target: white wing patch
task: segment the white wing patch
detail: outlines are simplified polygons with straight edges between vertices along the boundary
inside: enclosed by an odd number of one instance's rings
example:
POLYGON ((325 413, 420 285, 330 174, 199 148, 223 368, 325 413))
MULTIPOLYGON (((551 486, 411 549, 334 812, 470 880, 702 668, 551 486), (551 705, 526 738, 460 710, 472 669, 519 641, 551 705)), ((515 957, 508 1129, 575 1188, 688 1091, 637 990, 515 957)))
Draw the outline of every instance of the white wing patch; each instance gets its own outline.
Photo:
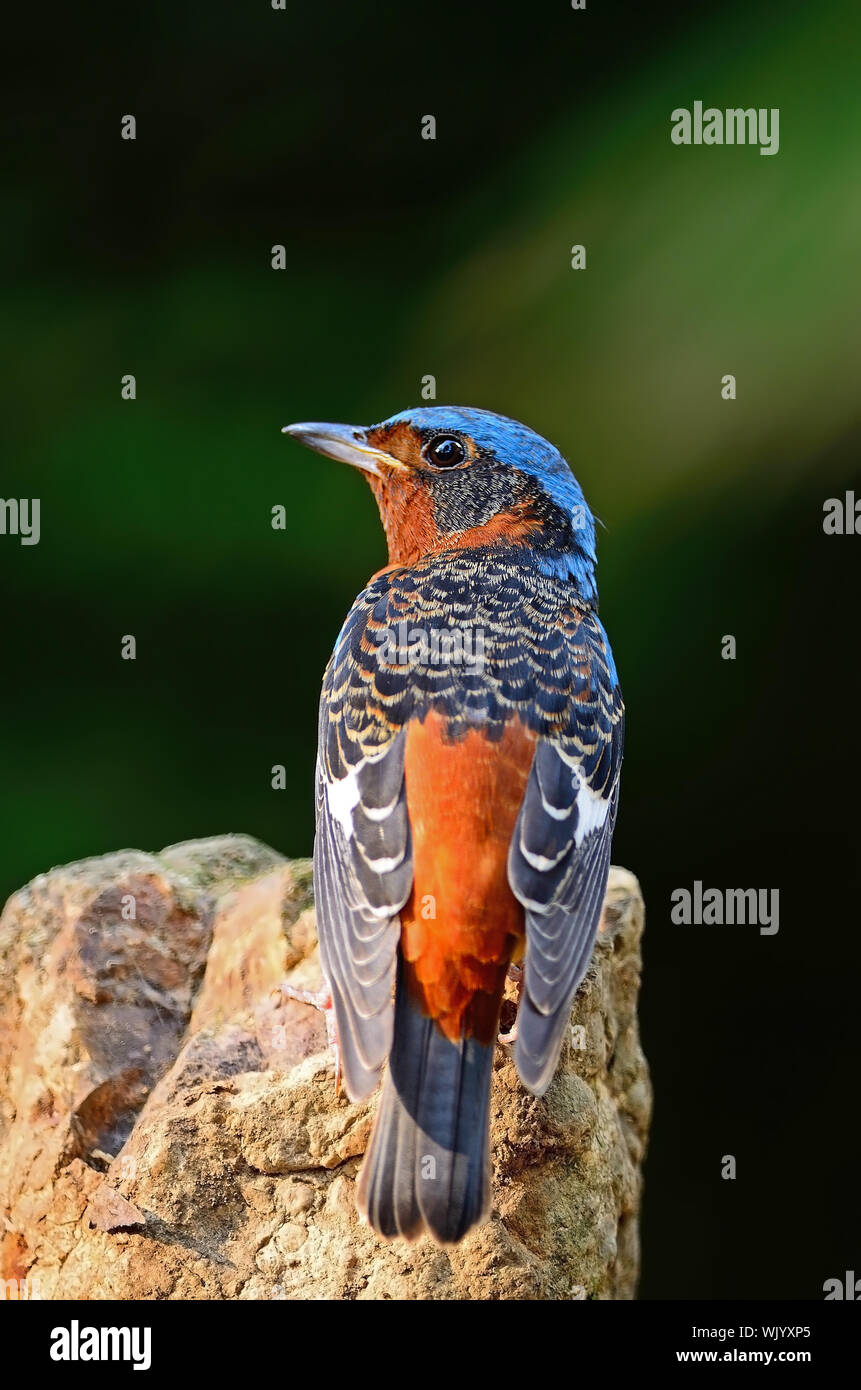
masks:
POLYGON ((575 844, 579 849, 585 838, 605 824, 610 808, 610 799, 595 791, 575 773, 575 780, 578 784, 576 802, 578 817, 574 836, 575 844))
POLYGON ((359 772, 364 763, 364 759, 343 778, 325 782, 329 814, 340 826, 347 841, 351 839, 353 832, 352 812, 360 799, 359 772))

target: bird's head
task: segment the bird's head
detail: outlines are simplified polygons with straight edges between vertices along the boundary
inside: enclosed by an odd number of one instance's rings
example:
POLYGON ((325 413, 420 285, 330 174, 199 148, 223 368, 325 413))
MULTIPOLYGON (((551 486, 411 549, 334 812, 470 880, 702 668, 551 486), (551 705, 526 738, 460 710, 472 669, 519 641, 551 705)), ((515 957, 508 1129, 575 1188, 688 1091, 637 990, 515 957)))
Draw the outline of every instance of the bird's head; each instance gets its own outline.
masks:
POLYGON ((581 489, 560 452, 546 440, 519 422, 485 410, 451 407, 409 409, 369 428, 337 424, 305 423, 286 426, 284 431, 315 451, 362 469, 375 495, 387 537, 390 563, 410 565, 426 554, 454 549, 517 546, 527 548, 544 572, 573 580, 585 600, 595 598, 595 526, 581 489))

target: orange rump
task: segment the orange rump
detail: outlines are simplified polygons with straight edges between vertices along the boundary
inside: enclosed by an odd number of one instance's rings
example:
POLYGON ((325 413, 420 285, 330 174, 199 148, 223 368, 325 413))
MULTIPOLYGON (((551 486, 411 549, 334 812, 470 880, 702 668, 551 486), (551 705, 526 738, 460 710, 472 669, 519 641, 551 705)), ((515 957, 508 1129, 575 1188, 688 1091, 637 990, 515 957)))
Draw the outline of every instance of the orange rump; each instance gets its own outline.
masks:
POLYGON ((516 718, 507 725, 501 739, 494 742, 475 729, 455 741, 445 739, 445 719, 432 713, 422 722, 408 725, 405 754, 406 798, 412 833, 414 872, 413 891, 401 913, 401 944, 409 990, 424 1014, 434 1019, 452 1042, 469 1035, 489 1044, 495 1039, 507 968, 514 956, 522 954, 525 912, 508 885, 507 854, 534 755, 535 735, 516 718))

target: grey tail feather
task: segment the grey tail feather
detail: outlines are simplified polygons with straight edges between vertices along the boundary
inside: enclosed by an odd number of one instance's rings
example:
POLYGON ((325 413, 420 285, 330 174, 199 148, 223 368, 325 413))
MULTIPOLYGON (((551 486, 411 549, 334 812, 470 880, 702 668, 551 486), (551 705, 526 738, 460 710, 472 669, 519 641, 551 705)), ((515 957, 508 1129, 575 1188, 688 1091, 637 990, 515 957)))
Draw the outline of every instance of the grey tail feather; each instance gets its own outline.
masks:
POLYGON ((358 1182, 357 1205, 381 1236, 413 1239, 426 1230, 438 1243, 455 1243, 488 1215, 490 1201, 489 1144, 489 1095, 494 1047, 466 1037, 455 1044, 445 1037, 431 1019, 425 1018, 409 996, 401 966, 396 990, 394 1040, 374 1129, 358 1182))

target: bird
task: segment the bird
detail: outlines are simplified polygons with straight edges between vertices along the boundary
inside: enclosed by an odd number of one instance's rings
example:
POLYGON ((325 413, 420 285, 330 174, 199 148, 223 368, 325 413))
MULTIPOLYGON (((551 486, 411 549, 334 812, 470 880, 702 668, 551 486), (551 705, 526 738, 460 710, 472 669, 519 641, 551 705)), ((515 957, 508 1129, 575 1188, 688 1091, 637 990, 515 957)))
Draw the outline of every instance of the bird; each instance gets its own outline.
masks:
POLYGON ((432 405, 402 411, 369 428, 316 422, 285 425, 284 432, 311 450, 361 469, 376 500, 388 546, 388 562, 368 582, 348 612, 325 672, 319 709, 314 874, 321 962, 347 1094, 354 1103, 369 1097, 385 1070, 377 1114, 357 1184, 358 1210, 379 1236, 454 1245, 491 1213, 489 1118, 491 1077, 506 978, 519 975, 517 1020, 508 1038, 520 1081, 535 1096, 544 1095, 555 1072, 574 996, 590 962, 607 883, 624 742, 624 707, 610 643, 597 614, 595 522, 578 482, 558 449, 527 426, 487 409, 432 405))

